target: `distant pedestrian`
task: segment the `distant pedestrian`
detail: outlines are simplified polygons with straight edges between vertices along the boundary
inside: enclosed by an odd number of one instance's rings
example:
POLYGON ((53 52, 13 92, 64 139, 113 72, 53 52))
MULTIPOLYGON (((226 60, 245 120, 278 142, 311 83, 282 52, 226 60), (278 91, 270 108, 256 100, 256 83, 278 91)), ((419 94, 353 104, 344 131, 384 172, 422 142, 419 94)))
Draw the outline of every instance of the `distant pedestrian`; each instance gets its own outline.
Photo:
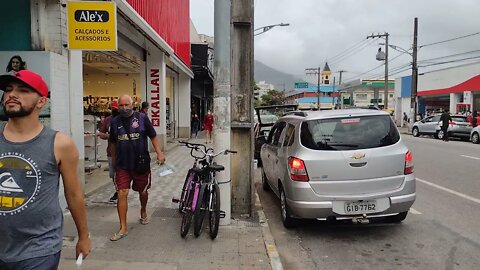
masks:
POLYGON ((403 123, 402 127, 405 127, 407 125, 408 121, 408 117, 405 111, 403 114, 403 123))
POLYGON ((441 129, 443 133, 443 137, 442 140, 448 142, 449 140, 448 132, 448 128, 452 119, 450 115, 448 110, 445 110, 442 114, 438 123, 438 125, 441 121, 442 123, 441 129))
POLYGON ((6 124, 0 123, 0 269, 58 269, 63 241, 64 215, 58 199, 60 182, 62 178, 68 208, 77 228, 78 236, 76 247, 76 256, 83 254, 84 259, 90 253, 91 243, 89 236, 84 198, 77 174, 79 154, 74 142, 69 136, 46 127, 39 120, 40 111, 48 102, 48 86, 39 74, 26 70, 20 70, 14 74, 0 76, 0 89, 4 91, 2 102, 6 114, 9 118, 6 124))
POLYGON ((7 72, 25 70, 26 68, 26 64, 19 55, 12 56, 6 68, 6 70, 7 72))
POLYGON ((200 126, 200 120, 197 114, 193 114, 191 120, 191 137, 197 137, 200 126))
POLYGON ((476 127, 477 126, 480 119, 479 115, 478 117, 478 113, 475 109, 474 112, 472 114, 472 127, 476 127))
POLYGON ((214 121, 214 117, 211 111, 209 110, 208 109, 207 115, 205 115, 203 123, 203 126, 205 130, 206 134, 206 144, 211 143, 213 142, 212 138, 212 134, 214 121))
POLYGON ((123 95, 118 99, 119 115, 112 119, 110 129, 110 140, 112 144, 112 162, 115 169, 115 180, 118 193, 117 211, 119 216, 120 226, 119 230, 109 239, 112 241, 116 241, 126 237, 128 235, 127 220, 127 212, 128 204, 127 199, 130 187, 139 193, 141 207, 139 223, 145 225, 149 223, 146 207, 148 200, 148 190, 151 184, 150 155, 148 151, 148 139, 149 137, 157 155, 157 162, 163 164, 166 160, 155 130, 149 119, 145 114, 133 111, 133 101, 131 97, 127 95, 123 95))
POLYGON ((148 111, 150 106, 148 102, 145 101, 141 103, 141 108, 140 112, 146 114, 148 117, 148 111))
MULTIPOLYGON (((111 120, 118 115, 118 101, 114 100, 111 105, 111 115, 104 119, 104 121, 101 127, 100 128, 98 135, 101 139, 106 140, 108 140, 107 151, 106 149, 109 167, 109 176, 112 180, 112 181, 115 186, 115 172, 113 166, 111 151, 112 145, 110 141, 107 139, 109 139, 111 120)), ((110 197, 109 202, 116 203, 118 198, 118 194, 116 191, 111 198, 110 197)))

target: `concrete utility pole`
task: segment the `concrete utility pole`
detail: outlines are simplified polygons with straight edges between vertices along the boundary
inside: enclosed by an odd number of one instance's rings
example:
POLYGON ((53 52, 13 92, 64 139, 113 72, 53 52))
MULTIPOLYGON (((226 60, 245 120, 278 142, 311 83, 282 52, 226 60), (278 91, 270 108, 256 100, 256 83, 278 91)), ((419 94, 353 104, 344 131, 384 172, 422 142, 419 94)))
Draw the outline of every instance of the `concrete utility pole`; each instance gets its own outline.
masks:
MULTIPOLYGON (((231 76, 230 70, 231 70, 230 52, 231 48, 230 39, 230 22, 231 0, 216 0, 214 10, 214 50, 215 54, 214 63, 214 117, 215 121, 214 126, 214 149, 218 151, 226 149, 231 149, 230 145, 231 133, 230 127, 231 117, 230 107, 231 97, 231 88, 230 84, 231 76)), ((225 211, 225 218, 220 220, 222 225, 228 225, 231 221, 231 187, 230 183, 220 185, 221 210, 225 211)), ((216 160, 218 164, 224 165, 225 171, 218 173, 218 178, 223 182, 231 179, 230 166, 230 155, 222 156, 216 160)))
POLYGON ((253 15, 254 11, 253 0, 236 0, 232 2, 231 17, 232 31, 231 36, 232 56, 231 75, 232 91, 231 110, 232 114, 231 131, 232 149, 239 152, 232 156, 232 169, 231 173, 232 185, 232 212, 236 214, 246 214, 251 215, 254 203, 254 198, 253 151, 254 147, 253 132, 253 100, 252 96, 253 92, 252 86, 253 78, 253 15))
POLYGON ((414 18, 414 34, 413 47, 413 51, 412 58, 413 56, 412 67, 412 72, 411 99, 411 109, 413 110, 414 118, 415 120, 411 122, 415 122, 417 113, 417 93, 418 77, 417 56, 417 49, 418 27, 418 17, 414 18))
POLYGON ((306 75, 317 75, 317 110, 320 110, 320 93, 321 95, 320 88, 320 83, 321 71, 321 67, 316 67, 318 68, 308 68, 304 71, 306 71, 306 75))
MULTIPOLYGON (((387 109, 388 107, 388 57, 389 37, 389 33, 385 32, 384 34, 380 34, 367 36, 367 39, 372 38, 377 38, 384 37, 386 41, 385 44, 385 80, 384 99, 384 108, 387 109)), ((377 99, 377 103, 378 105, 378 101, 377 99)))
POLYGON ((340 73, 339 78, 339 82, 338 97, 337 102, 340 108, 341 107, 343 110, 343 98, 341 93, 340 92, 340 86, 342 82, 342 74, 347 71, 343 70, 340 70, 339 73, 340 73))

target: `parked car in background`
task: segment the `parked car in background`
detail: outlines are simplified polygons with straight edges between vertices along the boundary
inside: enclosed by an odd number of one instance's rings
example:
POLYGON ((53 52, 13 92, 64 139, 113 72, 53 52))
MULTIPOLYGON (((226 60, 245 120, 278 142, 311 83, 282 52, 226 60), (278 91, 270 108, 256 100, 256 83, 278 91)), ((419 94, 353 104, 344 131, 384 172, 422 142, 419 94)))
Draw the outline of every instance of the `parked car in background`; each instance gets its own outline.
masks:
POLYGON ((470 135, 470 141, 475 144, 479 144, 480 142, 480 126, 476 126, 478 127, 472 128, 470 135))
POLYGON ((254 130, 255 148, 254 149, 254 157, 258 162, 258 166, 262 166, 262 161, 260 157, 260 151, 261 147, 265 142, 269 132, 274 123, 287 112, 297 110, 298 105, 294 104, 292 105, 276 105, 256 107, 255 110, 254 116, 255 121, 254 130))
POLYGON ((441 114, 436 114, 438 115, 432 115, 414 123, 412 127, 412 134, 415 138, 421 135, 429 135, 437 137, 436 136, 437 130, 436 128, 440 119, 441 114))
MULTIPOLYGON (((469 123, 466 116, 462 115, 453 115, 451 116, 452 120, 449 124, 448 131, 447 131, 450 138, 452 137, 461 138, 467 140, 470 138, 470 135, 472 128, 470 121, 469 123)), ((436 137, 439 139, 443 139, 444 135, 442 130, 441 129, 442 122, 440 122, 436 127, 436 137)))
POLYGON ((288 228, 295 226, 299 219, 312 219, 327 220, 344 219, 367 224, 370 218, 385 217, 392 222, 400 222, 405 219, 416 197, 416 182, 413 173, 413 165, 411 153, 403 142, 396 126, 388 113, 383 111, 362 109, 298 112, 289 114, 279 119, 271 129, 265 144, 261 147, 262 171, 262 185, 265 190, 272 190, 280 199, 282 223, 288 228))

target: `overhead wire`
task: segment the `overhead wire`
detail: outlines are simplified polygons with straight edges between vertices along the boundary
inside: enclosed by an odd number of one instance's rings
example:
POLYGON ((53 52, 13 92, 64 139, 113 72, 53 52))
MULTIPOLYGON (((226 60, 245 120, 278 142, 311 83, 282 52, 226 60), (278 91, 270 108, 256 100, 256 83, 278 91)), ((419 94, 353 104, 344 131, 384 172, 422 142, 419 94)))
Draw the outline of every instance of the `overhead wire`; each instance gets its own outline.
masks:
POLYGON ((458 37, 445 40, 431 43, 418 46, 418 48, 422 48, 424 47, 431 46, 444 43, 453 41, 469 37, 474 36, 480 34, 480 32, 475 32, 477 33, 474 33, 458 37))
POLYGON ((334 61, 334 59, 338 57, 343 55, 363 43, 367 42, 367 40, 365 39, 363 39, 359 42, 358 42, 350 47, 328 59, 330 61, 334 61))
POLYGON ((345 54, 333 61, 330 61, 331 66, 332 65, 337 64, 349 58, 359 52, 376 42, 373 40, 371 40, 361 45, 361 46, 356 49, 349 52, 345 54))

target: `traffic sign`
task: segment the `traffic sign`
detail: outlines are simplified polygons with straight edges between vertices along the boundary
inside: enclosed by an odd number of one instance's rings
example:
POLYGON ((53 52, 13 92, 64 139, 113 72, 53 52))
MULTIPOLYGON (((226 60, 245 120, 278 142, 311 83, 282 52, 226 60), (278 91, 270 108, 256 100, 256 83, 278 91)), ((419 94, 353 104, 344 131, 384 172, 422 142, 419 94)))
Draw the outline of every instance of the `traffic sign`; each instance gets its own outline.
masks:
POLYGON ((309 87, 308 82, 295 82, 295 89, 306 88, 308 88, 309 87))

